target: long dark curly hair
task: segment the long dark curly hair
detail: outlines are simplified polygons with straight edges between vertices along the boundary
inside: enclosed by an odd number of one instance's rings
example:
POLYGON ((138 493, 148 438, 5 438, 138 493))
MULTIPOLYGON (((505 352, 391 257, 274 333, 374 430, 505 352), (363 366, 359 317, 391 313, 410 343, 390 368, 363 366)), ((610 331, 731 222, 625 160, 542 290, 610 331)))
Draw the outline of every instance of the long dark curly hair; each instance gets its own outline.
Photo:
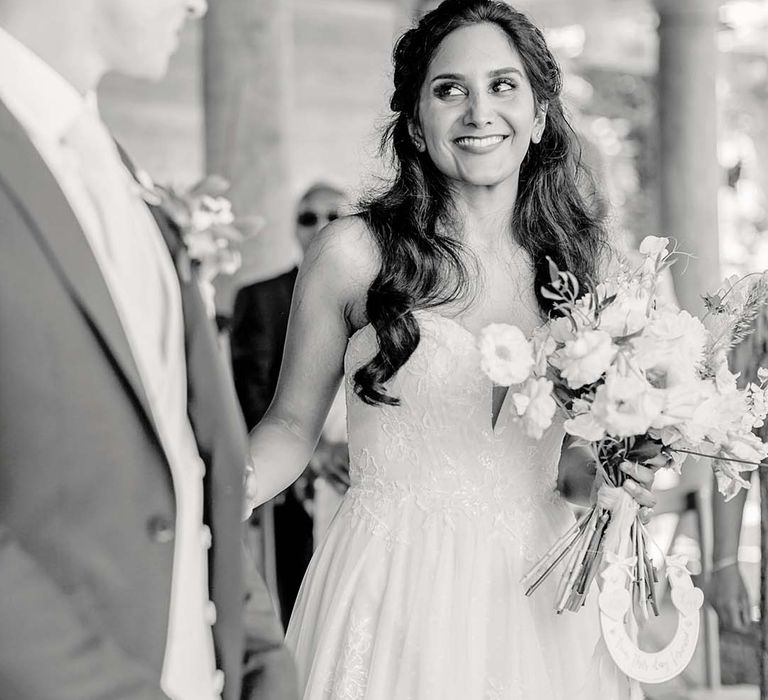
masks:
POLYGON ((490 0, 446 0, 398 39, 393 52, 394 91, 389 104, 394 114, 382 136, 381 150, 391 153, 395 174, 387 190, 363 201, 360 214, 370 230, 380 253, 380 270, 369 288, 366 306, 367 318, 377 333, 378 353, 354 374, 355 392, 365 403, 397 405, 399 400, 387 393, 385 385, 412 354, 420 340, 419 327, 412 311, 466 299, 470 289, 469 254, 463 246, 448 179, 435 167, 429 156, 418 151, 409 132, 409 123, 416 123, 420 93, 432 58, 446 35, 461 27, 484 23, 497 24, 509 37, 522 59, 537 105, 547 109, 546 127, 540 142, 531 145, 520 166, 518 192, 514 207, 510 234, 528 254, 534 267, 535 291, 543 315, 551 311, 539 290, 548 280, 547 256, 583 280, 593 278, 606 240, 600 216, 583 193, 583 182, 593 182, 581 163, 580 148, 561 106, 562 73, 540 30, 521 13, 502 2, 490 0))

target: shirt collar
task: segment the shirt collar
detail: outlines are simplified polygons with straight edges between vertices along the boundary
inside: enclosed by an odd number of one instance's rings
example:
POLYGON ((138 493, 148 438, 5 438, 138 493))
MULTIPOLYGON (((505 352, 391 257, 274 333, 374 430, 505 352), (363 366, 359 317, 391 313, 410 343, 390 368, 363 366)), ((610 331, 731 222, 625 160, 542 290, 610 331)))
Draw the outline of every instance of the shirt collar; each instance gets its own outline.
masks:
POLYGON ((68 81, 30 49, 6 31, 0 26, 0 98, 33 139, 42 139, 58 143, 84 109, 97 109, 95 93, 91 92, 84 97, 68 81))

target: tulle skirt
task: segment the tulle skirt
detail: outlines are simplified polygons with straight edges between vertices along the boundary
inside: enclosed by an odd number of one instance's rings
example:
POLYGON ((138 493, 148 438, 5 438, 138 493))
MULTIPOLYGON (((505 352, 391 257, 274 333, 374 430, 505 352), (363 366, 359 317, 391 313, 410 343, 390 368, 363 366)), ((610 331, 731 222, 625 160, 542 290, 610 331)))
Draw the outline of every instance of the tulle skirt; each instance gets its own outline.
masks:
POLYGON ((493 513, 428 510, 416 498, 400 500, 396 508, 382 509, 375 495, 350 490, 313 559, 302 586, 287 632, 287 644, 295 656, 304 700, 588 700, 616 700, 620 692, 589 676, 592 658, 600 632, 594 598, 578 613, 555 614, 553 608, 559 576, 552 576, 530 597, 525 597, 520 580, 533 563, 532 550, 539 555, 573 523, 573 515, 560 499, 529 506, 529 512, 520 514, 528 542, 521 542, 493 513))

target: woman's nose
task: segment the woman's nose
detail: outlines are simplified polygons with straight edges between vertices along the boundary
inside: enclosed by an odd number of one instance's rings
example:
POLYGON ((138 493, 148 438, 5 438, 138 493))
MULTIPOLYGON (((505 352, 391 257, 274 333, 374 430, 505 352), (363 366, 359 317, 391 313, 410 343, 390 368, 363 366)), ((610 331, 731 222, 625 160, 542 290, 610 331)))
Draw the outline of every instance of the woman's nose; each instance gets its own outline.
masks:
POLYGON ((464 120, 465 125, 471 125, 480 128, 492 124, 494 117, 494 113, 490 98, 486 93, 475 93, 469 100, 464 120))

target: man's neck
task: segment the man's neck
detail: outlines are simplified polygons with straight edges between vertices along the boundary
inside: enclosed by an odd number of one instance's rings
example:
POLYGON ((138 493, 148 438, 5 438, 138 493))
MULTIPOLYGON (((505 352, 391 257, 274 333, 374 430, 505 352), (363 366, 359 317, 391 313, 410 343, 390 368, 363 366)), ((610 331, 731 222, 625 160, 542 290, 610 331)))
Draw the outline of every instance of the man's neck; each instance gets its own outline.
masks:
POLYGON ((44 61, 64 78, 82 95, 94 90, 105 72, 105 67, 95 51, 88 51, 88 31, 86 27, 80 26, 64 13, 62 17, 50 18, 43 21, 38 17, 34 17, 22 12, 0 17, 0 26, 44 61))

